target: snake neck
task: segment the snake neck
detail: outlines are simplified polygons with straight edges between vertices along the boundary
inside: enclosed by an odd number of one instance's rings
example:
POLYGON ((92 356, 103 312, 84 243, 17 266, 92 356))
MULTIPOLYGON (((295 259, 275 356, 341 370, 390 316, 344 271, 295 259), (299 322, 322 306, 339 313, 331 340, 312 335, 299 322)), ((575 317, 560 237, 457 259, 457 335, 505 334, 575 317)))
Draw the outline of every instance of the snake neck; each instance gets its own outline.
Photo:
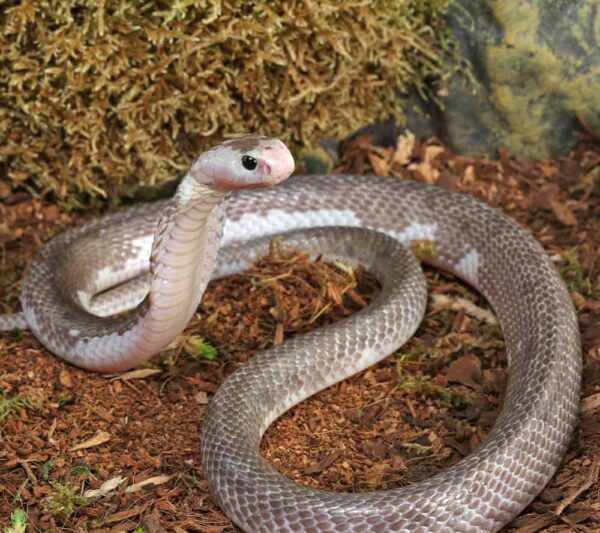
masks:
MULTIPOLYGON (((189 174, 184 177, 173 198, 169 200, 155 228, 150 260, 150 285, 148 294, 137 307, 117 316, 99 316, 89 313, 82 313, 80 306, 66 305, 49 331, 61 333, 46 339, 51 350, 61 353, 63 357, 78 366, 100 372, 117 372, 139 365, 166 347, 182 332, 194 313, 210 278, 218 252, 224 221, 226 192, 215 191, 198 183, 189 174)), ((39 336, 45 333, 43 318, 48 314, 47 300, 24 297, 24 310, 28 316, 28 324, 39 336)), ((47 268, 48 263, 41 261, 33 266, 34 274, 24 288, 27 295, 37 283, 53 274, 47 268)), ((107 289, 96 281, 96 286, 88 287, 88 292, 96 293, 107 289)), ((107 238, 107 255, 111 257, 111 239, 107 238)), ((78 280, 77 272, 70 275, 78 280)), ((50 289, 58 291, 53 283, 50 289)), ((60 299, 60 293, 56 292, 56 299, 60 299)))
POLYGON ((225 200, 228 193, 211 189, 198 183, 188 174, 183 179, 175 195, 163 213, 156 228, 150 260, 151 283, 149 293, 145 302, 146 310, 139 325, 137 349, 140 357, 146 358, 166 347, 185 327, 195 312, 212 273, 218 252, 225 216, 225 200))

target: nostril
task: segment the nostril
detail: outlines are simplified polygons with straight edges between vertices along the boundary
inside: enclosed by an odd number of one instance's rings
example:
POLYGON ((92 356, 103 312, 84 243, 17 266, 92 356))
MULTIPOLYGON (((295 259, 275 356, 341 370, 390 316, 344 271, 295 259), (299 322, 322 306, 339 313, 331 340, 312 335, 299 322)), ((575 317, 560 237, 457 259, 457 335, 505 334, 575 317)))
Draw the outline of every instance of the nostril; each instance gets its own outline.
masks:
POLYGON ((272 171, 271 167, 268 163, 264 162, 263 171, 263 172, 266 176, 270 176, 272 171))

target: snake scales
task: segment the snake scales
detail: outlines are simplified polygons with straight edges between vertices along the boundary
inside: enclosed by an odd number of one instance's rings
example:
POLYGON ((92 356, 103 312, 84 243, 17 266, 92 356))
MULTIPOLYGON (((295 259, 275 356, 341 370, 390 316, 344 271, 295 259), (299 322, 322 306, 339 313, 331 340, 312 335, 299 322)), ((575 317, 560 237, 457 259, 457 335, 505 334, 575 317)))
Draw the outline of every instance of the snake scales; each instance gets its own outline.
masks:
POLYGON ((495 531, 520 512, 548 482, 561 460, 576 420, 581 368, 581 354, 576 317, 568 294, 551 262, 538 243, 502 214, 465 196, 413 182, 363 176, 302 176, 274 188, 252 190, 284 180, 294 168, 291 157, 281 142, 253 135, 226 142, 201 156, 192 166, 172 199, 126 210, 66 231, 48 243, 35 260, 22 286, 22 315, 0 315, 0 329, 28 326, 48 349, 78 366, 98 371, 122 370, 140 363, 164 347, 187 325, 209 279, 242 269, 266 250, 268 236, 292 231, 289 243, 302 249, 327 253, 366 265, 381 280, 383 292, 367 309, 333 326, 291 340, 260 355, 231 375, 216 393, 204 422, 202 444, 203 465, 212 494, 231 519, 248 532, 495 531), (418 238, 434 241, 435 265, 454 273, 478 289, 492 305, 502 325, 511 367, 503 408, 489 436, 477 450, 446 471, 423 482, 395 490, 363 494, 335 494, 304 488, 277 474, 261 457, 258 450, 262 434, 276 417, 306 397, 375 363, 397 348, 415 331, 427 298, 421 273, 403 246, 418 238), (318 229, 323 226, 349 226, 355 229, 318 229), (239 189, 229 200, 225 222, 226 195, 239 189))

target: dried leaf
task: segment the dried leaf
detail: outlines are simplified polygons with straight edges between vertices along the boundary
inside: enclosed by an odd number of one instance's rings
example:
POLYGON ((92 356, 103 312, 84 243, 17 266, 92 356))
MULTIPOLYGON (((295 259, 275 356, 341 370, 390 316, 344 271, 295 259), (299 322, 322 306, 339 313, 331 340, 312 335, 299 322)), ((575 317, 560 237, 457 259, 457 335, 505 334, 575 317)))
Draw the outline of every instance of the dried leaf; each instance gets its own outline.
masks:
POLYGON ((573 213, 565 201, 561 201, 557 198, 553 197, 549 199, 549 204, 552 210, 559 221, 565 225, 572 226, 577 224, 577 220, 573 213))
POLYGON ((58 446, 58 441, 55 439, 53 437, 57 427, 57 420, 58 419, 54 418, 48 430, 47 436, 48 442, 54 446, 58 446))
POLYGON ((125 477, 117 476, 106 481, 97 489, 92 489, 88 490, 84 493, 84 497, 89 498, 95 498, 104 496, 109 493, 117 489, 126 479, 125 477))
POLYGON ((138 483, 132 485, 128 487, 125 491, 126 494, 137 492, 144 489, 148 489, 165 483, 169 481, 172 477, 167 475, 159 475, 144 480, 138 483))
POLYGON ((385 176, 390 174, 390 170, 391 164, 387 157, 382 157, 380 154, 369 151, 367 154, 370 163, 372 167, 375 174, 379 176, 385 176))
MULTIPOLYGON (((154 516, 147 516, 142 519, 141 525, 146 533, 167 533, 167 531, 161 524, 158 518, 154 516)), ((184 530, 179 529, 183 532, 184 530)))
POLYGON ((564 194, 560 187, 555 183, 552 183, 542 188, 535 196, 534 203, 540 208, 552 210, 558 220, 565 225, 570 226, 575 225, 578 221, 564 199, 564 194))
POLYGON ((70 448, 70 451, 75 451, 79 450, 86 449, 98 446, 107 442, 111 439, 111 435, 107 432, 103 431, 98 431, 93 437, 82 442, 70 448))
POLYGON ((449 308, 456 312, 463 310, 468 315, 480 321, 493 325, 497 324, 497 319, 491 311, 478 307, 471 301, 464 298, 449 298, 448 296, 441 294, 433 294, 431 297, 434 307, 438 309, 449 308))
POLYGON ((160 369, 150 368, 144 368, 126 372, 110 379, 110 381, 120 380, 127 381, 127 380, 142 379, 158 374, 162 372, 160 369))
POLYGON ((432 165, 425 161, 417 163, 413 163, 407 167, 409 170, 418 172, 421 176, 422 180, 423 181, 428 184, 432 184, 436 183, 439 176, 439 171, 431 166, 432 165))
POLYGON ((415 135, 411 132, 407 131, 398 137, 396 148, 392 158, 392 162, 401 166, 406 166, 411 160, 416 140, 415 135))
POLYGON ((467 354, 458 358, 449 365, 446 371, 446 376, 450 381, 458 383, 474 388, 478 386, 482 381, 481 366, 481 362, 478 357, 471 354, 467 354))
POLYGON ((428 163, 429 165, 433 165, 436 158, 440 155, 445 152, 445 147, 438 145, 429 145, 425 147, 423 156, 424 162, 428 163))

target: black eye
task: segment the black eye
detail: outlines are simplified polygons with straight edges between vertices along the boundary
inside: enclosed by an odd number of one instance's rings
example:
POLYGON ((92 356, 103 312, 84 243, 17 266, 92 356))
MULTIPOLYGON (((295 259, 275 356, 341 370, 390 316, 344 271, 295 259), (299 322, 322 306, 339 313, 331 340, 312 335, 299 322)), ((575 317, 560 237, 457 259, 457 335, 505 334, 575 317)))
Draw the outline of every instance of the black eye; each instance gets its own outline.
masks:
POLYGON ((242 164, 244 168, 251 171, 257 168, 257 161, 254 157, 246 155, 245 155, 243 156, 242 157, 242 164))

